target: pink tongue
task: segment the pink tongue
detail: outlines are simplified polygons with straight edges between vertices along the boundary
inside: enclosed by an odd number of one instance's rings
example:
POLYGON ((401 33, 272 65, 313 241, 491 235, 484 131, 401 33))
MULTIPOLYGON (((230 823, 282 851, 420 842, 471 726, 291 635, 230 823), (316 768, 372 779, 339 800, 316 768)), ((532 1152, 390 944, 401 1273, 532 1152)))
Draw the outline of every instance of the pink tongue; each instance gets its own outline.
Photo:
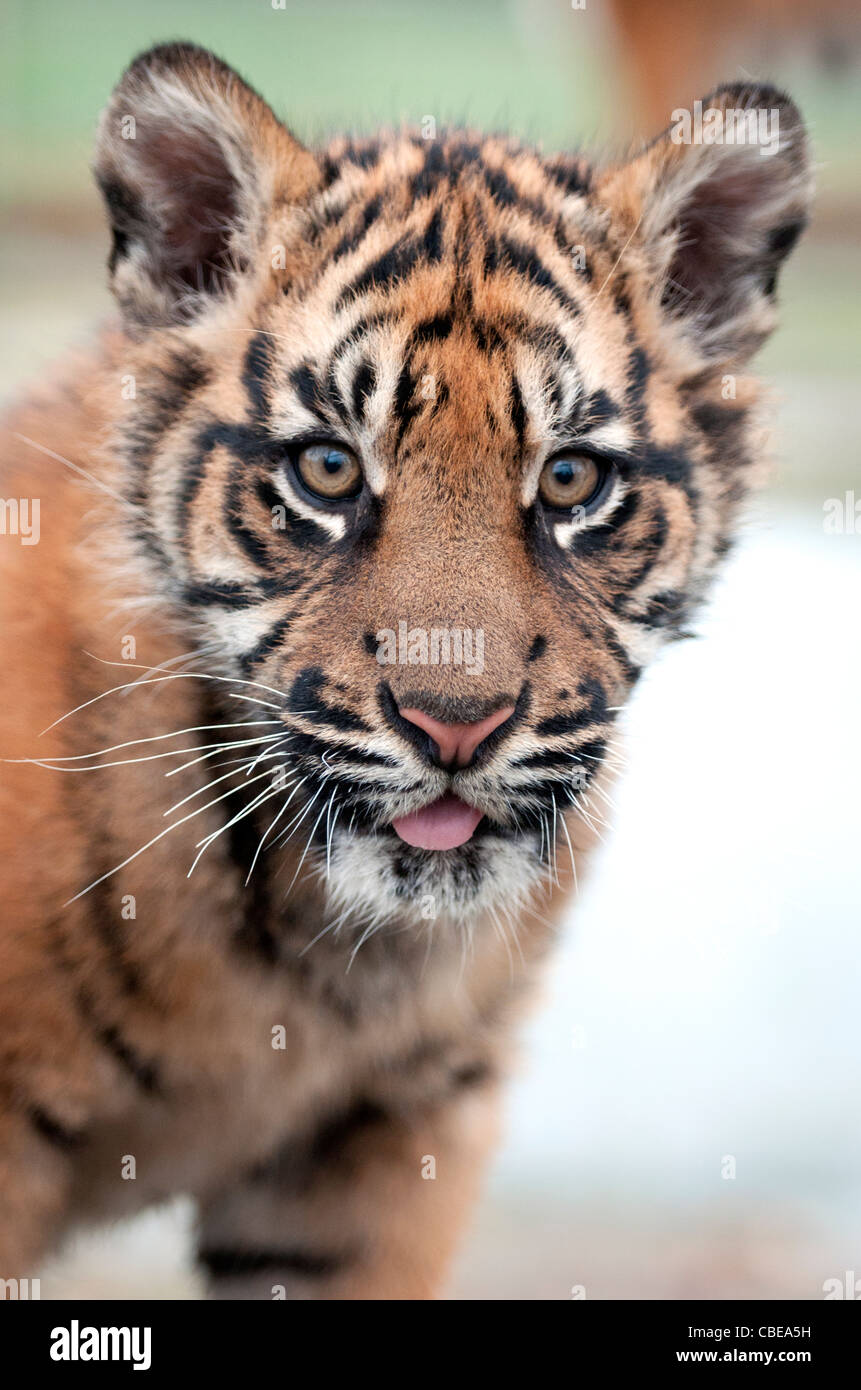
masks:
POLYGON ((461 846, 470 839, 482 817, 482 812, 468 805, 453 795, 445 795, 422 809, 394 820, 392 825, 399 837, 409 845, 427 850, 447 850, 461 846))

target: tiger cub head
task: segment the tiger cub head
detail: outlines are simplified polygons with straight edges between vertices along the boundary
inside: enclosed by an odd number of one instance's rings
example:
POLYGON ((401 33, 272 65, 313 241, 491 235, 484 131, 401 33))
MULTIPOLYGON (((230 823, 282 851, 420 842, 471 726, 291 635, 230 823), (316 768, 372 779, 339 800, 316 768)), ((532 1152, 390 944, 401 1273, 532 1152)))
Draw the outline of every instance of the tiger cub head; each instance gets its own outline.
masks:
POLYGON ((192 45, 167 45, 139 57, 122 78, 101 121, 95 167, 113 229, 110 275, 124 325, 123 359, 138 385, 115 428, 125 485, 142 519, 133 538, 145 581, 229 674, 263 689, 281 733, 268 752, 273 774, 264 823, 306 845, 334 900, 376 921, 510 908, 547 869, 580 811, 587 819, 620 708, 652 654, 684 629, 727 546, 737 508, 759 467, 755 390, 745 364, 773 327, 777 272, 805 223, 810 183, 803 125, 792 101, 772 87, 723 87, 704 101, 700 132, 673 127, 625 164, 595 169, 581 157, 549 157, 509 139, 461 131, 336 140, 321 151, 306 150, 230 67, 192 45))

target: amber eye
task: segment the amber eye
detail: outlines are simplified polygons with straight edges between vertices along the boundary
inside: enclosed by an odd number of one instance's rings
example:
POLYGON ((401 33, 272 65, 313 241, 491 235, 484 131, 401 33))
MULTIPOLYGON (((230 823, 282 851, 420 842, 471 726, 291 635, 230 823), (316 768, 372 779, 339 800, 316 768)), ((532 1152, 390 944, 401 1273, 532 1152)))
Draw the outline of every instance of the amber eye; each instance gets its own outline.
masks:
POLYGON ((584 506, 597 497, 609 472, 608 466, 590 457, 574 453, 563 453, 549 460, 543 467, 539 481, 539 493, 545 505, 557 509, 569 509, 575 506, 584 506))
POLYGON ((300 480, 311 493, 325 500, 337 500, 349 498, 357 495, 362 485, 362 471, 357 458, 349 449, 334 443, 316 443, 304 447, 295 457, 295 467, 300 480))

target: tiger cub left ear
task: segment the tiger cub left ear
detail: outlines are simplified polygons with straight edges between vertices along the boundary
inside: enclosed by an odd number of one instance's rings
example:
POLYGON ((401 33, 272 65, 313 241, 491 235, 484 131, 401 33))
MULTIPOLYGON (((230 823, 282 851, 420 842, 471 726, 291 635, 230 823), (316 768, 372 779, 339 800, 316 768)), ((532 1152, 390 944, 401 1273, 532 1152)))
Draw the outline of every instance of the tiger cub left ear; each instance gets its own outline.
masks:
POLYGON ((693 372, 714 362, 747 359, 775 327, 774 300, 778 270, 807 223, 812 187, 806 136, 801 115, 789 97, 771 85, 729 85, 720 88, 691 108, 672 112, 672 125, 634 160, 605 174, 599 186, 604 199, 639 248, 662 315, 682 333, 693 372))
POLYGON ((121 78, 101 119, 97 137, 94 170, 112 223, 113 245, 109 263, 112 287, 131 329, 188 322, 200 315, 258 260, 268 216, 276 204, 301 202, 321 180, 318 163, 276 118, 267 104, 230 68, 211 53, 186 42, 158 46, 139 56, 121 78))

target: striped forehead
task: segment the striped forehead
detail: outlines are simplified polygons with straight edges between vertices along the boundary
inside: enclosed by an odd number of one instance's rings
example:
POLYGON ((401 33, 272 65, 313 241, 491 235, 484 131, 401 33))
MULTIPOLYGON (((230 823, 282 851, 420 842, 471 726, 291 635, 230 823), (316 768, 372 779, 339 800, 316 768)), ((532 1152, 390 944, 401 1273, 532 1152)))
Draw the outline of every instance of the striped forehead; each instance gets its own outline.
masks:
MULTIPOLYGON (((409 431, 447 409, 455 414, 468 398, 475 412, 477 378, 496 399, 506 396, 509 423, 521 448, 526 441, 567 444, 587 431, 593 445, 625 451, 636 433, 625 419, 630 327, 611 295, 596 294, 593 279, 570 254, 584 221, 582 188, 571 194, 530 154, 500 167, 505 150, 499 143, 457 148, 457 159, 433 143, 407 142, 366 156, 353 148, 311 217, 324 226, 317 264, 274 306, 256 367, 263 383, 271 431, 286 438, 324 433, 349 440, 362 451, 370 485, 378 493, 385 485, 381 438, 392 431, 396 451, 409 431)), ((463 428, 475 428, 479 421, 463 418, 463 428)))

